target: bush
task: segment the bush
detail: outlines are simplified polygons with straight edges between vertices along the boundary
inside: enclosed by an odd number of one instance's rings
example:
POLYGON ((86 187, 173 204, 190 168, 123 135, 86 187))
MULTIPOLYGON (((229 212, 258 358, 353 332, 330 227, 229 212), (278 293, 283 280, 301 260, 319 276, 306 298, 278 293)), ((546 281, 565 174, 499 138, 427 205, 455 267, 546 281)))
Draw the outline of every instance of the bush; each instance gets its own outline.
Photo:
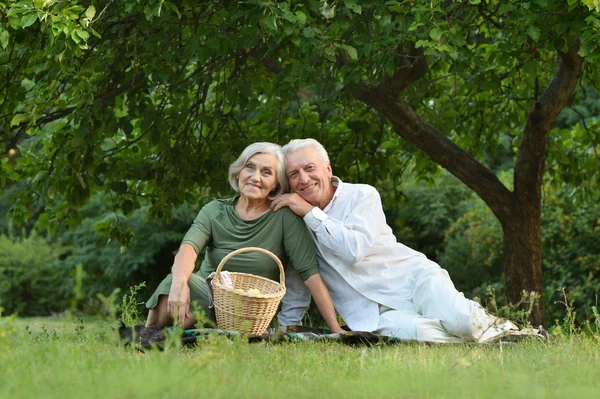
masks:
POLYGON ((17 313, 21 316, 48 315, 53 312, 59 312, 65 310, 68 305, 68 300, 61 288, 64 282, 64 277, 56 266, 59 256, 64 252, 64 248, 49 243, 46 239, 32 231, 28 236, 15 238, 0 234, 0 304, 7 314, 17 313))
MULTIPOLYGON (((563 288, 575 311, 575 322, 580 323, 593 319, 592 306, 597 305, 600 286, 600 206, 595 200, 576 202, 568 195, 572 190, 566 186, 559 190, 546 188, 542 220, 543 282, 546 310, 549 321, 562 320, 565 313, 564 299, 561 289, 563 288)), ((502 231, 498 222, 487 207, 479 200, 472 200, 469 204, 469 211, 454 222, 446 232, 446 238, 443 251, 439 259, 440 265, 448 270, 457 288, 465 293, 466 297, 478 297, 485 301, 488 290, 493 290, 498 306, 505 306, 502 248, 502 231)))
POLYGON ((70 247, 71 253, 58 266, 67 277, 63 291, 71 291, 75 283, 75 269, 77 264, 82 264, 82 299, 79 310, 89 313, 97 313, 102 305, 97 298, 98 293, 108 297, 116 287, 123 293, 127 292, 129 287, 145 282, 145 288, 138 293, 141 302, 147 298, 160 282, 170 271, 175 254, 185 233, 193 221, 198 210, 186 205, 178 207, 170 224, 149 220, 148 206, 135 211, 129 216, 114 213, 104 201, 103 196, 96 196, 80 212, 83 220, 76 229, 57 233, 57 239, 70 247), (100 233, 103 226, 119 223, 122 229, 133 233, 134 240, 125 248, 117 241, 100 233))
POLYGON ((437 178, 432 186, 422 182, 414 182, 408 181, 401 186, 402 198, 395 212, 392 204, 384 204, 388 221, 393 229, 399 242, 423 253, 429 258, 436 261, 443 250, 445 237, 444 233, 456 219, 465 213, 468 209, 466 201, 472 197, 472 192, 462 183, 445 171, 437 178))
POLYGON ((476 289, 486 283, 494 282, 502 279, 503 269, 502 247, 503 243, 502 230, 499 222, 485 204, 479 198, 464 203, 468 205, 469 211, 456 220, 446 232, 443 252, 439 258, 440 265, 448 271, 458 290, 466 292, 471 296, 482 296, 481 290, 476 289))
POLYGON ((584 321, 593 319, 592 306, 597 306, 600 289, 600 224, 600 206, 597 200, 591 200, 584 203, 577 203, 563 190, 555 193, 547 189, 544 210, 543 230, 544 246, 544 284, 549 320, 556 320, 561 319, 565 309, 563 294, 559 291, 564 288, 568 299, 573 302, 573 307, 575 311, 575 321, 580 323, 584 321))

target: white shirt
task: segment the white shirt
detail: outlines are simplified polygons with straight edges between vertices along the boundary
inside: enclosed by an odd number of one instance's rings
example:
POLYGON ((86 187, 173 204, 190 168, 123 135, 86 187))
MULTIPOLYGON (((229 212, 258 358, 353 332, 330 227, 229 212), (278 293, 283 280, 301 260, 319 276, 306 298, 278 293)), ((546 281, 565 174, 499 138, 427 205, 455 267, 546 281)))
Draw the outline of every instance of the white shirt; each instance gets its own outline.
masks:
MULTIPOLYGON (((330 292, 336 310, 351 329, 361 331, 372 331, 378 329, 380 304, 393 309, 412 308, 412 283, 415 273, 431 267, 440 267, 435 263, 429 260, 422 254, 398 242, 386 222, 379 194, 375 188, 369 185, 344 183, 337 177, 333 177, 332 183, 337 186, 333 199, 322 211, 316 207, 304 217, 305 224, 313 233, 317 249, 321 275, 330 292)), ((308 291, 294 280, 300 277, 289 272, 286 280, 288 291, 282 301, 282 311, 278 318, 281 325, 297 324, 308 306, 306 298, 308 291)))

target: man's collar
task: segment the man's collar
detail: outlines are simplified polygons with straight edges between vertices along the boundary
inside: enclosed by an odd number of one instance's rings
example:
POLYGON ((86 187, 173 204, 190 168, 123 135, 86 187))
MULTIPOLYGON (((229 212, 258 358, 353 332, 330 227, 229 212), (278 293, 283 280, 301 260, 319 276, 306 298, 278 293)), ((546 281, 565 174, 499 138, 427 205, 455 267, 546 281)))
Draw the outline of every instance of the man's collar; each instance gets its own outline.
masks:
POLYGON ((327 211, 334 203, 336 199, 340 194, 342 190, 343 186, 343 183, 341 179, 336 176, 332 176, 331 180, 331 184, 336 188, 334 192, 334 194, 331 200, 325 207, 322 211, 327 211))

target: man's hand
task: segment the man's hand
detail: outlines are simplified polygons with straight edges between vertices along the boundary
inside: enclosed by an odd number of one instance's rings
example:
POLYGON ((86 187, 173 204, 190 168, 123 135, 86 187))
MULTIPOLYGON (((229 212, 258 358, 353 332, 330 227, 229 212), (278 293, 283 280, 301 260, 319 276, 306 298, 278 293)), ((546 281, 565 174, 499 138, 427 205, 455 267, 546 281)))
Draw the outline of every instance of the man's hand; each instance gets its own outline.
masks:
POLYGON ((286 206, 290 208, 294 213, 301 217, 303 217, 312 210, 314 206, 310 204, 299 195, 295 193, 291 194, 284 194, 273 200, 271 204, 271 208, 276 211, 286 206))
POLYGON ((187 282, 177 283, 174 281, 171 286, 170 292, 168 297, 167 308, 168 313, 174 318, 175 322, 181 326, 184 326, 186 320, 192 317, 190 310, 190 291, 187 282))

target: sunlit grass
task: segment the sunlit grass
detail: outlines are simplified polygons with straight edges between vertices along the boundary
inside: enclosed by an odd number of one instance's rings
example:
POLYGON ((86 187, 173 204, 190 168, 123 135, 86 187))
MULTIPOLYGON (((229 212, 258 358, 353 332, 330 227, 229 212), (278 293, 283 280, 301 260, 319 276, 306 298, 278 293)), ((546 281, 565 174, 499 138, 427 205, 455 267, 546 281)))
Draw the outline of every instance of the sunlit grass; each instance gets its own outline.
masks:
POLYGON ((113 324, 98 320, 73 323, 63 319, 26 319, 0 323, 6 334, 0 339, 0 398, 68 398, 148 398, 179 397, 183 398, 342 397, 356 398, 453 397, 467 398, 508 397, 595 397, 600 390, 600 341, 597 336, 556 337, 549 343, 531 341, 499 346, 437 346, 411 345, 351 347, 336 343, 313 343, 305 342, 281 344, 255 343, 218 337, 201 342, 195 347, 178 348, 175 344, 162 351, 137 352, 118 343, 113 324))

